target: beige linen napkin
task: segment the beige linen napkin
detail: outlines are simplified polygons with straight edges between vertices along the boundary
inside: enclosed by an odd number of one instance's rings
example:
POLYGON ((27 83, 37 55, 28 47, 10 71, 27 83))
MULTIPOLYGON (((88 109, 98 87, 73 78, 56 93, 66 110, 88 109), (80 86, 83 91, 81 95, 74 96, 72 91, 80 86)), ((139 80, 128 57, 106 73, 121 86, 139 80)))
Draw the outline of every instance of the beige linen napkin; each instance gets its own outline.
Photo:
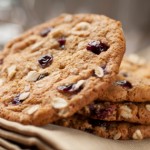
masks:
POLYGON ((60 127, 52 125, 48 125, 43 127, 43 128, 31 126, 27 125, 27 126, 17 123, 5 120, 0 118, 0 150, 31 150, 37 150, 35 149, 44 150, 149 150, 150 148, 150 143, 149 145, 150 140, 132 141, 116 141, 102 138, 86 133, 77 130, 64 128, 65 127, 60 127))

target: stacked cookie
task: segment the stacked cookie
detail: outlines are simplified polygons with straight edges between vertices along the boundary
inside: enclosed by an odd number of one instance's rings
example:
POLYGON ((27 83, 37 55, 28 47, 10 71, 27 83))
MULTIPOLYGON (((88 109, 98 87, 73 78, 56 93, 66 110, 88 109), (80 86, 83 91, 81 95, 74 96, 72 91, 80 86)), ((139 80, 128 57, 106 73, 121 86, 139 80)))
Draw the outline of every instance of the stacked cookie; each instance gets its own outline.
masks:
MULTIPOLYGON (((145 103, 136 104, 131 102, 146 102, 149 98, 148 94, 149 88, 147 76, 142 70, 147 66, 141 67, 141 72, 137 64, 132 65, 128 60, 124 60, 119 74, 119 69, 125 50, 125 41, 122 28, 121 23, 102 15, 86 14, 78 14, 76 15, 64 14, 43 24, 35 27, 26 32, 19 37, 9 42, 0 54, 0 84, 1 88, 0 93, 0 117, 21 123, 41 126, 49 123, 53 123, 75 128, 94 133, 103 137, 118 139, 127 139, 133 137, 136 139, 148 138, 148 134, 144 134, 145 130, 142 130, 143 126, 148 123, 148 111, 149 105, 145 103), (144 111, 139 113, 140 108, 144 111), (134 123, 143 124, 138 126, 134 123)), ((141 60, 140 65, 144 63, 141 60)), ((146 125, 147 130, 150 129, 146 125)))
POLYGON ((95 134, 102 137, 114 139, 141 139, 150 137, 149 133, 150 129, 150 105, 149 101, 150 95, 150 64, 146 63, 146 61, 142 59, 135 55, 132 55, 128 58, 123 59, 120 69, 120 71, 116 78, 115 82, 102 94, 99 98, 89 105, 85 107, 72 117, 66 119, 60 120, 55 124, 57 124, 78 129, 95 134))

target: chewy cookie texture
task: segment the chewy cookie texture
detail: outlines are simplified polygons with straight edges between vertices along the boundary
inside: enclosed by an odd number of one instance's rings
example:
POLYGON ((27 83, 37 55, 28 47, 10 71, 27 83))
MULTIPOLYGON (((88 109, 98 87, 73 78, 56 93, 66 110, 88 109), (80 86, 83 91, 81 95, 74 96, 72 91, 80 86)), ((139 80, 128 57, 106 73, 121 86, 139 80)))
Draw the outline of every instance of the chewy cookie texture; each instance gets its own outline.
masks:
POLYGON ((68 117, 75 113, 83 107, 89 104, 103 94, 114 80, 118 71, 125 49, 125 42, 120 22, 116 21, 104 16, 89 14, 80 14, 76 15, 64 14, 46 23, 33 28, 17 38, 8 43, 0 55, 0 82, 1 86, 0 95, 1 98, 0 103, 0 117, 25 124, 42 125, 52 122, 61 118, 68 117))

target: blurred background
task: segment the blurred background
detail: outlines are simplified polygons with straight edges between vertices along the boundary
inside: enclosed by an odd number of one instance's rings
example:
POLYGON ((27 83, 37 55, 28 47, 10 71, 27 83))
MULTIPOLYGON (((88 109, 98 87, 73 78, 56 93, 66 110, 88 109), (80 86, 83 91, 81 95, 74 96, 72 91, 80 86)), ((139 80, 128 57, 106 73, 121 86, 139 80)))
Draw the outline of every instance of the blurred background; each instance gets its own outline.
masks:
POLYGON ((31 27, 35 25, 43 22, 57 16, 61 13, 91 13, 104 14, 117 20, 120 20, 122 23, 127 43, 127 52, 129 53, 137 51, 142 54, 143 51, 150 51, 150 1, 148 0, 140 1, 142 0, 0 0, 0 48, 2 49, 5 43, 12 38, 16 37, 24 31, 31 27))

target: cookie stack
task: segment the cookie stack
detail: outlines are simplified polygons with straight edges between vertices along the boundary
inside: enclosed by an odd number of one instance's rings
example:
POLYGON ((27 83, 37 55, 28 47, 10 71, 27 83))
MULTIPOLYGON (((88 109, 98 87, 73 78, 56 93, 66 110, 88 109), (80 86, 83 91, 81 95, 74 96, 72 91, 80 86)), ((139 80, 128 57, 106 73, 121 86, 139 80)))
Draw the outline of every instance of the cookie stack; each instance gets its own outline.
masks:
POLYGON ((0 117, 25 124, 36 125, 41 126, 49 123, 53 123, 82 130, 104 137, 116 139, 140 139, 149 137, 148 133, 149 127, 145 125, 149 124, 148 118, 149 114, 149 104, 145 103, 149 98, 149 88, 148 79, 149 73, 143 73, 148 70, 149 66, 140 61, 134 56, 134 59, 128 60, 124 59, 119 74, 118 74, 120 66, 125 50, 125 41, 122 28, 121 23, 102 15, 86 14, 78 14, 74 15, 68 14, 64 14, 43 24, 35 27, 26 32, 19 37, 9 42, 0 54, 0 84, 1 88, 0 93, 0 117))
POLYGON ((119 74, 117 75, 116 79, 108 89, 104 92, 102 96, 101 96, 92 103, 85 107, 73 116, 69 118, 60 120, 56 122, 56 124, 74 128, 82 130, 102 137, 114 139, 116 140, 121 139, 125 140, 128 139, 138 139, 149 138, 150 126, 149 127, 150 121, 150 104, 148 101, 150 97, 150 80, 149 82, 150 76, 150 64, 146 63, 146 61, 142 59, 135 55, 132 55, 128 58, 124 58, 121 65, 119 74))

